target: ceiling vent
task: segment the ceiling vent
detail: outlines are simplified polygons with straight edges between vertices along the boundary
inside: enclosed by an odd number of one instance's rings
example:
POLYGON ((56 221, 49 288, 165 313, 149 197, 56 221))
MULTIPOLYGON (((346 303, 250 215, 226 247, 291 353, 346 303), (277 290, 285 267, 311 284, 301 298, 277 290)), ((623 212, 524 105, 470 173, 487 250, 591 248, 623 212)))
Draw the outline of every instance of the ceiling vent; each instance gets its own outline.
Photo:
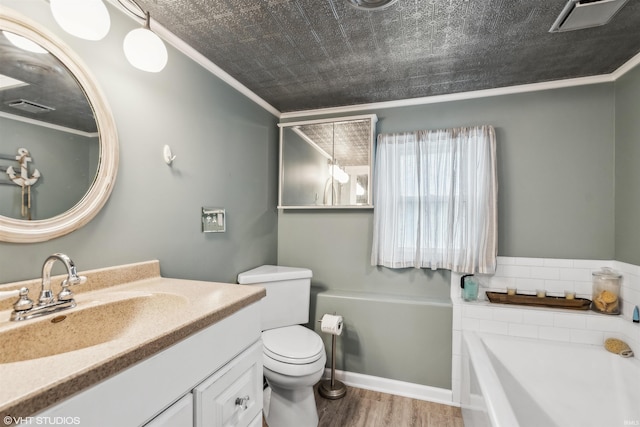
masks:
POLYGON ((11 101, 6 103, 8 106, 24 111, 31 113, 41 113, 53 111, 56 109, 54 108, 43 105, 30 101, 22 99, 11 101))
POLYGON ((623 7, 627 0, 569 0, 549 31, 550 32, 561 32, 581 29, 603 25, 608 23, 617 12, 623 7))
POLYGON ((399 0, 345 0, 347 4, 357 9, 369 11, 383 10, 389 7, 399 0))

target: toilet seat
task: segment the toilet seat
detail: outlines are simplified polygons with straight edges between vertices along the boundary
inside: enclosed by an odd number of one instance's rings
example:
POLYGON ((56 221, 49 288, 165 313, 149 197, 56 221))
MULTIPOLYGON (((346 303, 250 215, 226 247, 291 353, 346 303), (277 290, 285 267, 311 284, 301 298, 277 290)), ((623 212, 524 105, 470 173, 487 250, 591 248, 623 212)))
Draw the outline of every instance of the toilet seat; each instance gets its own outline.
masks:
POLYGON ((283 363, 299 365, 312 363, 320 359, 324 352, 324 345, 320 336, 313 331, 300 325, 291 326, 267 330, 262 333, 262 337, 264 348, 264 354, 272 359, 283 363))

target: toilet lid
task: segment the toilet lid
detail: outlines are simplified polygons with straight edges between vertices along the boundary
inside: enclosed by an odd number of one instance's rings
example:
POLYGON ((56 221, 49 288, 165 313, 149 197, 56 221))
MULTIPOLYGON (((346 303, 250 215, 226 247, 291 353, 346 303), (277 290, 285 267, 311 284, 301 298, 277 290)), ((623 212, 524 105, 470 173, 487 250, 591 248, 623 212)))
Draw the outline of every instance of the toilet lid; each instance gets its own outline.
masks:
POLYGON ((296 325, 273 329, 262 332, 262 337, 265 355, 281 362, 295 364, 304 364, 311 363, 319 359, 324 352, 324 345, 322 340, 318 334, 311 330, 302 326, 296 325))

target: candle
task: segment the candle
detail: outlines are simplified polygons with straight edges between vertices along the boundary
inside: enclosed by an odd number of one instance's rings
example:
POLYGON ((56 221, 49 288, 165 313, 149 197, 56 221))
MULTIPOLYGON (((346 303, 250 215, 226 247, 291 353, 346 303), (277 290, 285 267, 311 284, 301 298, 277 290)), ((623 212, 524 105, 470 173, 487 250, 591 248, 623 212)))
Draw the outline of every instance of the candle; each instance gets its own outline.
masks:
POLYGON ((565 297, 567 300, 571 300, 575 299, 575 292, 571 291, 565 291, 565 297))
POLYGON ((544 290, 537 290, 536 293, 537 297, 541 298, 545 298, 546 296, 546 291, 544 290))
POLYGON ((516 295, 516 288, 509 288, 508 286, 507 291, 507 295, 513 296, 511 295, 516 295))

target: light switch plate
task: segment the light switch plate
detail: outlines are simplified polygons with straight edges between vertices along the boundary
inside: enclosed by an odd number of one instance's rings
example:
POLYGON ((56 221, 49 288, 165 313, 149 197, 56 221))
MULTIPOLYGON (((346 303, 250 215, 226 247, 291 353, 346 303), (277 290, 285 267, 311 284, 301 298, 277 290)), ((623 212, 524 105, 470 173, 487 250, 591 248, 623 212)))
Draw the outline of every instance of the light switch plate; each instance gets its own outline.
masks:
POLYGON ((226 218, 225 209, 202 207, 202 232, 207 233, 222 232, 226 232, 226 218))

